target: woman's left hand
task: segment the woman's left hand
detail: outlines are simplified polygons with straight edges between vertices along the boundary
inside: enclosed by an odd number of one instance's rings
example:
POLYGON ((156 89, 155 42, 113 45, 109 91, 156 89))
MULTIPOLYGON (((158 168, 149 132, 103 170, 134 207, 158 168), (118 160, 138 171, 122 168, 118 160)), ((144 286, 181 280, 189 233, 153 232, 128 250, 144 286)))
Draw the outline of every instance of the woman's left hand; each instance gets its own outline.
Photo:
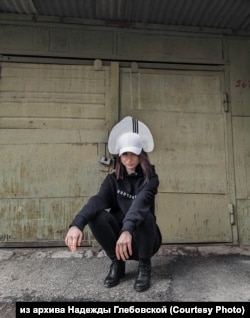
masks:
POLYGON ((127 231, 123 231, 120 236, 116 244, 116 256, 118 260, 121 260, 126 261, 131 255, 132 257, 132 235, 127 231))

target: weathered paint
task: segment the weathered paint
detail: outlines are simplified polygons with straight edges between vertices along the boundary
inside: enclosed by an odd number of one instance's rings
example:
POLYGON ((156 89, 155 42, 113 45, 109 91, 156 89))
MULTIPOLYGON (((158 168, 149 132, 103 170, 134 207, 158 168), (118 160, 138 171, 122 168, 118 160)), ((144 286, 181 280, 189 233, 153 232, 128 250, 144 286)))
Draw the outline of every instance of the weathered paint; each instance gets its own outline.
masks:
POLYGON ((165 243, 205 243, 232 242, 232 234, 229 214, 227 208, 227 199, 226 195, 207 194, 187 193, 167 193, 159 192, 156 199, 157 215, 157 219, 160 224, 165 243))
POLYGON ((95 58, 114 60, 149 61, 153 61, 157 62, 162 61, 177 61, 181 62, 186 61, 197 63, 222 63, 223 59, 222 48, 222 40, 220 35, 206 35, 202 38, 199 33, 193 33, 187 36, 187 32, 164 32, 160 29, 154 29, 149 31, 142 29, 131 29, 115 27, 105 27, 76 25, 50 24, 46 23, 39 25, 33 24, 31 25, 26 21, 24 26, 20 21, 18 25, 3 22, 0 26, 1 27, 0 38, 0 50, 1 54, 11 54, 26 55, 28 52, 34 56, 40 56, 69 57, 81 59, 97 59, 95 58))
POLYGON ((240 244, 245 245, 249 245, 250 239, 250 200, 237 200, 237 220, 239 231, 240 244))
MULTIPOLYGON (((61 198, 52 197, 46 198, 39 197, 35 198, 12 199, 1 199, 1 206, 0 210, 1 216, 1 229, 0 242, 44 242, 55 241, 63 243, 70 222, 81 207, 87 200, 87 196, 69 197, 66 196, 61 198)), ((84 244, 91 244, 94 239, 87 228, 84 230, 84 244)))
MULTIPOLYGON (((239 242, 249 245, 249 215, 248 210, 249 192, 249 103, 250 99, 249 78, 250 71, 249 40, 245 37, 229 36, 225 37, 219 33, 189 32, 154 29, 133 29, 77 25, 34 23, 27 21, 0 21, 0 146, 2 175, 0 205, 1 216, 0 235, 2 241, 21 240, 61 240, 67 224, 90 194, 95 192, 100 182, 109 169, 99 164, 99 157, 105 153, 109 129, 122 115, 132 114, 144 121, 152 128, 156 143, 155 152, 149 155, 158 168, 161 181, 159 195, 157 199, 157 212, 166 242, 239 242), (51 217, 57 208, 62 212, 66 206, 69 212, 63 212, 66 221, 54 223, 55 232, 43 217, 35 219, 33 211, 43 210, 51 217), (119 62, 110 62, 111 66, 103 66, 100 60, 86 66, 84 59, 97 59, 131 61, 131 68, 126 72, 119 67, 119 62), (228 204, 233 204, 237 223, 231 226, 228 214, 228 204), (24 205, 31 219, 25 220, 26 215, 22 215, 22 205, 15 200, 27 201, 24 205), (168 203, 172 207, 169 221, 165 214, 168 203), (39 168, 43 174, 40 181, 34 177, 39 174, 39 168), (15 227, 5 230, 16 219, 15 227), (85 188, 83 180, 88 174, 88 182, 85 188), (79 161, 83 153, 86 163, 79 161), (70 200, 76 200, 77 208, 70 200), (51 195, 50 186, 56 196, 51 195), (51 174, 58 178, 54 181, 51 174), (60 157, 54 156, 57 151, 60 157)), ((89 241, 91 235, 86 227, 85 234, 89 241)))
POLYGON ((229 52, 231 60, 230 75, 230 84, 232 116, 233 149, 234 166, 235 176, 235 186, 236 204, 235 206, 236 220, 238 224, 239 234, 239 242, 246 245, 250 245, 250 214, 249 210, 250 190, 250 117, 250 65, 250 43, 249 38, 247 41, 241 38, 234 38, 229 40, 229 52))
MULTIPOLYGON (((1 100, 0 145, 1 160, 0 171, 1 178, 0 187, 0 216, 2 221, 0 227, 0 242, 16 242, 57 241, 62 242, 70 222, 90 195, 96 192, 109 169, 100 164, 100 157, 106 153, 106 146, 108 134, 106 114, 109 110, 109 68, 103 68, 101 64, 90 66, 47 65, 15 63, 2 63, 2 77, 0 81, 1 100)), ((87 226, 84 232, 84 241, 89 243, 94 240, 87 226)))
POLYGON ((229 199, 227 185, 227 172, 225 134, 225 118, 222 100, 221 84, 222 78, 220 73, 171 71, 143 70, 133 73, 128 69, 123 69, 121 81, 121 117, 130 114, 144 121, 149 126, 156 141, 155 149, 150 156, 151 161, 155 164, 160 180, 159 194, 157 200, 157 212, 164 243, 197 242, 232 242, 232 232, 228 210, 229 199))

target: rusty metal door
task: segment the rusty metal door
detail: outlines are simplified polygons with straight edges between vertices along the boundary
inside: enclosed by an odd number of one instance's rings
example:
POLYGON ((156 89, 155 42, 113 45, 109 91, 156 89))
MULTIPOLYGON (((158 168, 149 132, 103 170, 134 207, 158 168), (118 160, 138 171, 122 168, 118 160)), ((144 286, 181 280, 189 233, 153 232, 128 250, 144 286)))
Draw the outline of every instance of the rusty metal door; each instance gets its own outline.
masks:
POLYGON ((150 155, 150 159, 156 167, 160 180, 160 185, 156 203, 156 211, 158 220, 163 236, 163 243, 183 243, 232 242, 232 228, 230 216, 230 208, 231 204, 229 192, 228 179, 226 119, 223 101, 223 73, 202 71, 142 69, 134 70, 123 68, 120 73, 121 80, 120 91, 121 98, 120 111, 121 118, 127 115, 134 116, 145 122, 151 128, 155 141, 155 150, 150 155))

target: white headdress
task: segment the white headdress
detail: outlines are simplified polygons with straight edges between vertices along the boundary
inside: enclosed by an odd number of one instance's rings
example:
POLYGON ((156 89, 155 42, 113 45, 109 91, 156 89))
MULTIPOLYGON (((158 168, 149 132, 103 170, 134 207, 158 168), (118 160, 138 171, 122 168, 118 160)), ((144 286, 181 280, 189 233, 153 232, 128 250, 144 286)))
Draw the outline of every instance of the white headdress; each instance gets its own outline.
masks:
POLYGON ((143 123, 137 119, 130 116, 124 118, 113 127, 110 133, 108 143, 108 148, 109 152, 113 155, 120 155, 125 152, 132 152, 136 154, 140 154, 142 149, 146 152, 151 152, 154 147, 154 143, 152 135, 148 127, 143 123))

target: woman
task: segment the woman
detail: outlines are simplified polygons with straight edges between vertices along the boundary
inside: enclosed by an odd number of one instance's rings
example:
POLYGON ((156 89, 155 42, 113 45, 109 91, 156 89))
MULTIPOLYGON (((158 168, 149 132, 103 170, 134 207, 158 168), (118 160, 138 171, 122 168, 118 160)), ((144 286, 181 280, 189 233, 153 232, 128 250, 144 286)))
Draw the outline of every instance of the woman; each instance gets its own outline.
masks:
POLYGON ((153 150, 154 144, 152 136, 150 131, 146 125, 134 118, 128 116, 114 126, 110 134, 108 144, 109 152, 115 156, 115 171, 107 175, 102 184, 98 193, 90 198, 88 202, 80 211, 71 224, 65 239, 65 243, 69 247, 71 251, 76 251, 76 247, 80 245, 82 238, 82 232, 85 226, 88 224, 95 238, 105 251, 108 256, 111 260, 111 265, 107 276, 104 281, 104 286, 109 288, 117 285, 125 274, 125 264, 127 260, 135 260, 139 261, 137 274, 134 285, 134 289, 139 292, 145 291, 150 287, 151 267, 151 258, 158 250, 162 241, 160 230, 156 222, 155 211, 155 196, 158 190, 159 180, 154 167, 150 162, 147 153, 153 150))

